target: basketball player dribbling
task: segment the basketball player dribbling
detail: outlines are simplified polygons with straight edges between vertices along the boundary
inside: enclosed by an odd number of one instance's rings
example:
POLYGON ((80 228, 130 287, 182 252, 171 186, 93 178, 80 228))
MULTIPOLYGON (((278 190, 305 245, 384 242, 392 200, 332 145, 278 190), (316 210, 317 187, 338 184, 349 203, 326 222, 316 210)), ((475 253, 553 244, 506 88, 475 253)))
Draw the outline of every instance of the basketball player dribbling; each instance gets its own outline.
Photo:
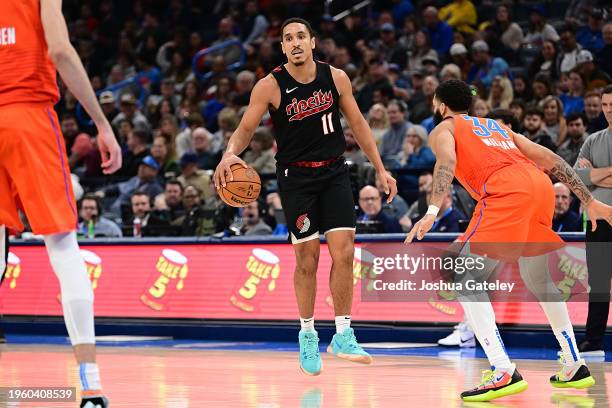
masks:
MULTIPOLYGON (((543 169, 568 186, 577 196, 586 208, 595 228, 595 219, 603 219, 612 224, 612 208, 595 199, 568 163, 551 151, 532 142, 492 119, 472 117, 467 114, 472 101, 472 92, 467 84, 458 80, 449 80, 439 85, 434 94, 434 121, 436 125, 429 140, 436 157, 431 204, 425 216, 416 223, 405 240, 410 243, 415 236, 420 239, 431 229, 443 200, 455 176, 478 202, 469 226, 460 240, 470 252, 476 247, 498 243, 504 248, 504 257, 494 259, 512 260, 518 259, 521 276, 530 290, 539 283, 538 276, 548 276, 547 248, 562 246, 562 240, 552 229, 555 196, 551 181, 543 169)), ((482 383, 475 388, 461 393, 462 399, 468 401, 486 401, 524 391, 528 385, 510 361, 496 326, 494 311, 489 301, 469 301, 470 297, 459 296, 465 314, 488 358, 492 369, 483 373, 482 383)), ((561 347, 562 369, 550 378, 551 386, 559 388, 587 388, 595 383, 578 351, 566 304, 561 301, 540 301, 541 306, 561 347)))
POLYGON ((87 408, 105 408, 109 403, 102 394, 98 367, 96 362, 92 287, 76 239, 77 214, 64 142, 53 106, 60 97, 56 83, 56 67, 69 90, 81 103, 96 125, 98 132, 97 141, 101 153, 103 173, 111 174, 121 167, 121 152, 112 130, 97 101, 84 68, 69 40, 66 24, 61 11, 61 0, 3 0, 0 16, 0 198, 0 252, 0 273, 5 269, 7 228, 18 231, 24 229, 17 212, 19 206, 25 213, 34 233, 43 235, 52 267, 59 280, 65 322, 79 367, 82 400, 80 406, 87 408))
POLYGON ((352 269, 356 220, 352 192, 347 168, 342 155, 346 147, 340 121, 340 111, 345 116, 360 146, 378 173, 390 203, 397 191, 395 180, 385 171, 370 130, 353 97, 351 83, 345 72, 313 59, 315 39, 308 21, 293 17, 283 23, 281 29, 281 47, 288 60, 256 84, 252 92, 250 103, 238 128, 231 137, 222 160, 216 170, 214 179, 217 190, 231 179, 230 165, 237 163, 247 166, 238 156, 247 146, 263 115, 269 110, 275 131, 278 150, 276 155, 278 185, 280 196, 296 258, 294 284, 301 324, 299 335, 299 358, 301 370, 308 375, 319 375, 322 367, 318 344, 319 339, 314 327, 314 310, 316 291, 316 276, 320 250, 319 233, 325 234, 333 264, 330 275, 330 286, 335 311, 336 332, 327 351, 341 358, 356 362, 368 364, 373 360, 357 343, 350 321, 353 285, 352 269))

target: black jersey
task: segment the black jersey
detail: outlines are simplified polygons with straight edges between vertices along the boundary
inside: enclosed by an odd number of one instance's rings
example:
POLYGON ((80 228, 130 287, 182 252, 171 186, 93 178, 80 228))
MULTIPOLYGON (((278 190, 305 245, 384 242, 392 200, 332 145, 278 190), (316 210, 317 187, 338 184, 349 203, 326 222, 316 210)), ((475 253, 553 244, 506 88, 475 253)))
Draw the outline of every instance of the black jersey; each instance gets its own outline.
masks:
POLYGON ((297 82, 289 73, 283 64, 271 71, 280 88, 281 99, 278 109, 270 108, 270 113, 275 131, 278 150, 276 156, 277 162, 281 165, 287 165, 293 162, 304 161, 323 161, 341 156, 344 152, 346 146, 340 120, 339 95, 333 80, 330 65, 316 60, 316 77, 312 82, 305 84, 297 82))

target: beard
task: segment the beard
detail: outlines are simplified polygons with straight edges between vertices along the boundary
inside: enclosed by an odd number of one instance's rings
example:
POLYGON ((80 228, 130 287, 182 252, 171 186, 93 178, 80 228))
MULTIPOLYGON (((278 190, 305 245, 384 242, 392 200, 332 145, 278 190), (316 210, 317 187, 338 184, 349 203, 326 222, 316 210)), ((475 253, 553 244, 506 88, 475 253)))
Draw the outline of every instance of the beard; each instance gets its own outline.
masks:
POLYGON ((441 113, 440 112, 436 110, 433 116, 433 121, 435 127, 443 121, 443 117, 441 113))

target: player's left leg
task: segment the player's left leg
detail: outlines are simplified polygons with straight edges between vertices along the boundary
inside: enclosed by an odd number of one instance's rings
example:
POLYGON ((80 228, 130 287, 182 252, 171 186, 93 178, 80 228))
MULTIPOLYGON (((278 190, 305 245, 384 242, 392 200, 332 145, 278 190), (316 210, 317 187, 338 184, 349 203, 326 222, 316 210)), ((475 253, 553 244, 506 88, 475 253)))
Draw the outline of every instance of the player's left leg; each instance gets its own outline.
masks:
POLYGON ((354 242, 355 231, 348 229, 329 230, 325 235, 332 260, 332 266, 330 276, 330 288, 333 300, 335 315, 336 333, 327 349, 328 352, 346 360, 366 364, 370 364, 372 360, 371 356, 358 345, 353 329, 350 326, 351 318, 350 318, 353 294, 353 272, 354 242))
POLYGON ((548 319, 554 334, 558 341, 562 351, 560 360, 562 367, 558 373, 550 377, 551 386, 559 388, 587 388, 592 386, 595 382, 579 352, 566 304, 561 297, 558 290, 552 281, 548 268, 548 255, 544 254, 536 257, 523 257, 519 259, 519 265, 521 276, 527 287, 540 301, 540 305, 548 319))
POLYGON ((62 303, 65 323, 79 367, 79 377, 81 385, 81 394, 83 399, 80 407, 94 408, 98 406, 105 408, 108 403, 102 394, 99 370, 96 361, 93 304, 93 292, 84 261, 80 253, 76 238, 76 232, 71 232, 45 235, 44 238, 51 265, 60 283, 62 303))

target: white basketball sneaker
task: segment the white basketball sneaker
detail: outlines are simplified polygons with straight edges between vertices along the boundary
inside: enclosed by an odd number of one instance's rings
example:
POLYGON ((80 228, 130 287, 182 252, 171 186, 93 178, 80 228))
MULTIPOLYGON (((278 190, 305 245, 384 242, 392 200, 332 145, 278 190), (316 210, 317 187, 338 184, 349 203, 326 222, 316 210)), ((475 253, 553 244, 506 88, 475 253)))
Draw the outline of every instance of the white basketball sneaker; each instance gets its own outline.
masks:
POLYGON ((466 322, 462 322, 455 326, 454 325, 454 330, 451 334, 444 338, 438 340, 438 345, 448 347, 472 348, 476 346, 476 341, 474 333, 466 322))

